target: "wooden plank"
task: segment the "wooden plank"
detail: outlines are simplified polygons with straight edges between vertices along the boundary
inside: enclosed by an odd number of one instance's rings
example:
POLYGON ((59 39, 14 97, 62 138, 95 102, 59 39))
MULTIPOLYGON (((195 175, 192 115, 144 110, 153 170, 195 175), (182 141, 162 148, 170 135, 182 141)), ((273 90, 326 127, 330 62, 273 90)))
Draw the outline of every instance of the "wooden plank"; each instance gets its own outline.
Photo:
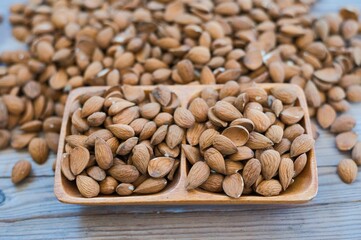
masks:
POLYGON ((22 234, 26 234, 27 239, 57 238, 65 238, 69 239, 80 238, 92 238, 143 239, 193 239, 197 238, 216 239, 303 239, 311 237, 311 239, 361 239, 361 230, 357 223, 361 222, 361 202, 351 202, 347 203, 322 205, 322 209, 318 206, 308 206, 301 208, 284 208, 254 209, 250 207, 239 207, 230 211, 181 213, 176 214, 170 213, 158 214, 154 213, 140 214, 132 214, 126 213, 116 214, 110 209, 92 214, 92 208, 81 208, 79 212, 80 216, 47 215, 36 218, 29 218, 19 221, 0 222, 0 230, 3 239, 17 239, 22 234))
MULTIPOLYGON (((281 206, 261 205, 241 206, 243 205, 219 206, 204 206, 200 205, 188 206, 133 206, 85 207, 74 205, 68 205, 60 204, 56 199, 53 192, 53 179, 49 177, 28 178, 24 183, 16 187, 13 186, 9 179, 0 179, 0 184, 2 191, 2 195, 0 192, 0 222, 8 222, 23 221, 28 219, 58 216, 66 217, 86 215, 110 213, 114 214, 131 213, 153 213, 158 211, 163 213, 170 212, 204 212, 213 211, 211 212, 224 211, 228 212, 237 211, 249 211, 249 209, 283 209, 285 205, 281 206)), ((335 173, 334 167, 322 167, 319 171, 319 192, 315 199, 304 205, 289 205, 285 207, 300 208, 311 206, 321 206, 329 204, 333 204, 349 202, 360 202, 361 198, 361 192, 356 190, 361 189, 361 180, 357 180, 353 185, 347 185, 342 182, 335 173)))

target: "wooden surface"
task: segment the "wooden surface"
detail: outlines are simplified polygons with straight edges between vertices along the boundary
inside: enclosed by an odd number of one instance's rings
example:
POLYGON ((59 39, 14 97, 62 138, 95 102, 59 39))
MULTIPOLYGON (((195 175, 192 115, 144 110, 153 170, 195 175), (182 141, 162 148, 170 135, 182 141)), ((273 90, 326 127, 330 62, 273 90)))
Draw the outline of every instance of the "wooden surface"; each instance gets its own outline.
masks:
MULTIPOLYGON (((316 152, 319 169, 319 192, 315 199, 307 204, 298 206, 292 205, 275 206, 265 205, 197 206, 128 206, 88 207, 73 205, 67 205, 57 202, 53 192, 53 174, 51 166, 54 156, 43 166, 36 166, 30 178, 24 183, 17 187, 13 186, 9 178, 12 166, 16 160, 22 158, 31 159, 26 153, 20 153, 9 150, 0 152, 0 239, 60 239, 93 238, 104 239, 105 237, 117 239, 198 239, 202 238, 211 239, 306 239, 361 239, 361 175, 353 185, 343 184, 337 175, 335 166, 342 157, 349 157, 348 153, 342 154, 334 149, 334 140, 330 134, 322 132, 316 146, 316 152)), ((336 11, 340 5, 355 5, 361 8, 361 0, 320 0, 315 9, 317 15, 331 11, 336 11)), ((18 48, 20 45, 10 38, 9 27, 3 24, 0 28, 0 50, 18 48)), ((356 133, 361 134, 361 104, 352 106, 350 113, 357 117, 356 133)), ((0 0, 0 13, 6 16, 6 12, 11 0, 0 0)))

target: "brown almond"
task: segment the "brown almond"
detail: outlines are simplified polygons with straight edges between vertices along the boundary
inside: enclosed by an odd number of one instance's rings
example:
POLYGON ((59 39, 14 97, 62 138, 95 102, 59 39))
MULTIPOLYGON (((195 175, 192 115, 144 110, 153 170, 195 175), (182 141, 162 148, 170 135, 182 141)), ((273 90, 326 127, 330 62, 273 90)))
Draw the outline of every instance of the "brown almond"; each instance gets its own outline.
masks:
POLYGON ((167 180, 163 178, 148 178, 137 187, 136 188, 133 192, 135 193, 142 194, 150 194, 159 192, 165 188, 167 184, 167 180))
POLYGON ((283 83, 285 79, 285 73, 284 68, 282 63, 278 61, 274 61, 276 62, 272 62, 269 66, 269 73, 273 81, 274 82, 279 83, 283 83))
POLYGON ((294 139, 302 134, 304 134, 305 130, 300 124, 295 124, 288 126, 284 131, 283 137, 289 139, 287 140, 293 141, 294 139))
POLYGON ((99 183, 100 187, 100 193, 105 194, 110 194, 114 193, 115 190, 118 184, 117 180, 116 180, 112 177, 111 176, 107 176, 106 178, 99 183))
POLYGON ((219 173, 226 174, 225 161, 222 155, 217 149, 213 148, 208 148, 204 153, 204 158, 209 167, 213 170, 219 173))
POLYGON ((194 63, 197 64, 204 64, 208 62, 210 60, 211 56, 209 49, 205 47, 201 46, 196 46, 192 48, 191 49, 186 56, 186 57, 194 63))
POLYGON ((130 153, 134 147, 138 142, 138 138, 136 137, 132 137, 128 139, 127 140, 120 144, 116 151, 117 154, 122 155, 126 155, 130 153))
POLYGON ((84 103, 84 104, 81 111, 81 117, 83 118, 87 117, 92 114, 96 112, 100 111, 103 106, 105 99, 99 96, 94 96, 90 98, 84 103))
POLYGON ((135 181, 139 176, 139 172, 135 166, 131 165, 123 165, 119 164, 117 165, 113 165, 108 171, 108 172, 112 177, 121 182, 126 183, 131 183, 135 181))
POLYGON ((165 140, 168 146, 173 149, 174 148, 179 145, 182 141, 184 137, 184 130, 178 126, 176 125, 172 125, 168 127, 170 128, 169 129, 165 140))
POLYGON ((277 125, 273 125, 269 127, 265 134, 266 137, 270 139, 273 143, 278 143, 282 140, 284 133, 283 128, 277 125))
POLYGON ((175 161, 173 158, 167 157, 157 157, 159 158, 155 158, 149 161, 148 168, 148 172, 151 177, 157 178, 161 178, 165 176, 171 171, 175 161))
POLYGON ((251 132, 249 135, 249 139, 246 144, 246 146, 252 149, 264 149, 273 146, 273 142, 268 138, 261 134, 256 132, 251 132))
POLYGON ((96 138, 101 138, 106 141, 111 138, 114 137, 112 133, 107 129, 100 129, 90 134, 85 141, 85 145, 88 146, 94 146, 95 144, 96 138))
POLYGON ((274 113, 275 113, 276 117, 279 117, 280 114, 283 110, 283 104, 281 100, 277 99, 275 99, 272 103, 271 108, 274 113))
POLYGON ((96 138, 94 150, 97 164, 99 165, 99 167, 105 170, 109 169, 113 164, 113 155, 112 151, 110 147, 106 141, 100 138, 96 138))
POLYGON ((109 126, 108 125, 108 129, 112 132, 113 135, 122 140, 126 140, 132 137, 134 137, 135 133, 133 129, 129 125, 123 124, 114 124, 109 126))
POLYGON ((343 182, 350 184, 356 180, 358 173, 358 169, 356 163, 351 159, 344 159, 340 161, 338 165, 337 170, 339 176, 343 182))
POLYGON ((121 112, 126 109, 135 105, 135 103, 126 100, 120 99, 122 100, 117 100, 110 98, 107 99, 113 101, 108 110, 108 114, 111 116, 113 116, 121 112))
POLYGON ((358 136, 355 132, 349 131, 348 132, 344 132, 337 135, 336 138, 336 144, 337 148, 341 151, 347 151, 352 149, 357 142, 358 136))
POLYGON ((89 168, 86 171, 87 175, 91 177, 92 178, 97 181, 101 181, 105 179, 106 175, 105 171, 99 167, 97 166, 93 166, 89 168))
POLYGON ((304 116, 304 112, 302 108, 300 107, 289 107, 281 112, 280 117, 281 121, 286 124, 289 125, 295 124, 299 122, 303 117, 304 116))
POLYGON ((352 158, 359 167, 361 164, 361 142, 357 142, 359 143, 356 143, 352 150, 352 158))
POLYGON ((228 156, 228 160, 235 161, 239 161, 246 160, 250 159, 254 157, 254 153, 253 150, 248 147, 244 146, 240 146, 242 147, 237 147, 237 152, 233 154, 228 156))
POLYGON ((106 114, 103 112, 96 112, 87 117, 87 121, 88 125, 92 127, 96 127, 102 125, 104 122, 106 118, 106 114))
POLYGON ((81 146, 85 146, 85 142, 88 137, 84 135, 69 135, 65 137, 65 139, 66 143, 67 143, 72 147, 81 146))
POLYGON ((42 129, 43 123, 39 120, 35 120, 27 122, 22 125, 21 125, 20 129, 25 132, 38 132, 42 129))
POLYGON ((356 121, 354 117, 350 115, 349 115, 344 114, 337 117, 331 126, 330 131, 333 133, 340 133, 350 131, 355 127, 356 123, 356 121))
POLYGON ((248 51, 247 50, 246 54, 243 59, 243 62, 247 68, 251 70, 255 70, 262 66, 263 60, 262 55, 260 50, 256 49, 253 49, 248 51))
POLYGON ((267 102, 268 98, 268 94, 267 93, 263 88, 256 86, 254 87, 249 87, 244 90, 244 93, 246 93, 249 99, 249 102, 257 102, 262 104, 267 102))
POLYGON ((274 145, 274 150, 275 150, 281 154, 279 155, 282 155, 289 151, 291 147, 291 141, 285 138, 283 138, 280 142, 274 145))
POLYGON ((293 161, 289 158, 282 158, 282 159, 279 166, 279 176, 280 182, 284 191, 286 190, 291 183, 292 180, 295 173, 294 169, 294 165, 293 161))
POLYGON ((99 194, 100 190, 99 184, 93 179, 90 177, 82 175, 80 175, 76 177, 76 184, 78 189, 82 196, 89 198, 95 197, 99 194))
POLYGON ((272 95, 277 99, 281 100, 283 104, 291 104, 295 102, 297 98, 297 95, 295 90, 294 87, 290 86, 286 85, 288 86, 281 86, 272 88, 271 91, 272 95))
POLYGON ((272 177, 276 175, 277 171, 278 171, 281 160, 279 152, 278 152, 274 150, 265 150, 260 156, 260 160, 262 167, 262 176, 267 180, 271 179, 272 177))
POLYGON ((239 198, 242 194, 244 188, 244 184, 243 179, 241 175, 237 173, 234 174, 230 175, 229 175, 225 177, 222 183, 222 187, 225 193, 230 197, 235 198, 239 198))
POLYGON ((167 135, 168 129, 168 125, 162 125, 156 130, 152 137, 150 141, 152 145, 157 145, 162 142, 163 142, 167 135))
POLYGON ((85 169, 88 164, 90 157, 89 150, 81 146, 77 146, 71 150, 69 158, 70 158, 70 167, 71 171, 74 175, 78 175, 85 169))
POLYGON ((159 103, 153 102, 154 103, 149 103, 145 104, 140 107, 140 114, 143 118, 150 119, 150 120, 154 118, 160 111, 161 107, 159 103))
POLYGON ((271 180, 265 180, 263 181, 257 186, 256 191, 259 194, 265 196, 275 196, 279 195, 282 190, 282 186, 279 181, 274 179, 269 179, 271 180))
POLYGON ((152 95, 162 106, 166 106, 170 103, 171 99, 171 92, 167 87, 163 86, 159 86, 152 90, 152 95))
POLYGON ((205 190, 209 192, 222 192, 223 190, 222 185, 223 179, 224 181, 224 176, 221 174, 215 173, 211 173, 208 178, 200 187, 205 190))
POLYGON ((184 153, 187 160, 193 165, 197 162, 202 160, 201 155, 199 149, 190 145, 183 144, 182 147, 184 153))
POLYGON ((346 93, 347 100, 351 102, 361 102, 361 86, 357 85, 353 85, 349 87, 348 86, 346 93))
POLYGON ((214 114, 220 119, 224 121, 232 121, 238 118, 242 118, 242 114, 231 104, 225 101, 219 101, 215 104, 214 109, 214 114))
POLYGON ((155 122, 151 121, 149 122, 147 122, 144 126, 144 127, 139 135, 139 139, 140 141, 148 139, 152 137, 156 131, 157 129, 155 122))
POLYGON ((45 139, 41 138, 33 138, 30 142, 28 148, 28 150, 33 160, 39 164, 43 164, 47 160, 49 153, 49 149, 45 139))
POLYGON ((261 173, 261 164, 259 160, 254 158, 253 158, 249 160, 244 167, 242 174, 242 175, 244 182, 244 186, 247 188, 251 187, 254 184, 261 173))
POLYGON ((174 115, 174 120, 176 124, 180 127, 185 128, 190 128, 194 125, 195 121, 195 119, 191 112, 187 109, 182 107, 179 107, 175 110, 174 115))
POLYGON ((264 132, 270 127, 271 123, 269 119, 266 114, 261 111, 253 109, 247 109, 245 113, 245 117, 249 119, 254 123, 255 129, 258 132, 262 133, 264 132))
POLYGON ((0 129, 0 150, 5 149, 9 146, 10 140, 11 139, 11 135, 9 131, 4 129, 0 129))
POLYGON ((182 60, 177 63, 177 69, 178 73, 182 80, 182 83, 188 83, 194 80, 194 67, 191 61, 190 61, 186 59, 184 60, 182 60))
POLYGON ((123 183, 119 184, 116 188, 116 193, 121 196, 127 196, 132 194, 135 188, 132 184, 126 183, 123 183))
POLYGON ((151 157, 147 147, 145 144, 139 144, 135 146, 134 146, 132 150, 132 155, 131 160, 132 158, 132 164, 143 174, 147 174, 147 170, 149 166, 150 157, 151 157))
POLYGON ((233 154, 237 152, 237 148, 235 144, 228 138, 226 136, 220 135, 218 135, 214 137, 212 145, 215 148, 221 153, 224 155, 228 155, 233 154))
POLYGON ((12 182, 15 184, 16 184, 22 181, 28 177, 31 171, 31 164, 29 161, 25 160, 20 160, 16 162, 12 169, 11 178, 12 182))
POLYGON ((329 104, 325 104, 318 108, 317 113, 317 120, 320 126, 324 129, 329 128, 335 120, 337 115, 335 110, 329 104))
POLYGON ((303 134, 294 139, 294 140, 291 145, 290 151, 291 157, 294 157, 307 152, 313 148, 314 146, 315 141, 310 135, 306 134, 303 134))
POLYGON ((206 125, 202 123, 195 123, 193 127, 186 130, 186 136, 187 142, 193 146, 198 145, 199 143, 201 134, 207 129, 206 125))
POLYGON ((238 172, 244 168, 244 166, 242 162, 239 162, 227 160, 225 161, 226 169, 226 174, 229 175, 233 174, 238 172))
POLYGON ((203 122, 207 121, 208 117, 208 110, 209 108, 205 100, 201 98, 198 97, 193 100, 189 106, 188 110, 191 112, 197 122, 203 122))
POLYGON ((144 90, 143 89, 128 85, 123 85, 122 89, 125 99, 131 102, 138 103, 142 102, 144 100, 145 96, 144 90))
POLYGON ((186 189, 189 190, 194 189, 198 187, 204 183, 208 178, 210 175, 210 169, 208 165, 204 162, 202 161, 198 161, 192 166, 187 176, 187 180, 186 189))
POLYGON ((75 179, 75 177, 70 168, 70 157, 68 153, 63 153, 61 160, 61 171, 66 178, 70 181, 76 180, 75 179))
POLYGON ((8 123, 9 115, 7 108, 2 98, 0 98, 0 110, 2 114, 0 116, 0 128, 4 128, 6 127, 8 123))
POLYGON ((293 177, 295 177, 299 175, 303 170, 305 167, 307 163, 307 155, 304 153, 299 156, 298 156, 294 162, 294 167, 295 173, 293 177))

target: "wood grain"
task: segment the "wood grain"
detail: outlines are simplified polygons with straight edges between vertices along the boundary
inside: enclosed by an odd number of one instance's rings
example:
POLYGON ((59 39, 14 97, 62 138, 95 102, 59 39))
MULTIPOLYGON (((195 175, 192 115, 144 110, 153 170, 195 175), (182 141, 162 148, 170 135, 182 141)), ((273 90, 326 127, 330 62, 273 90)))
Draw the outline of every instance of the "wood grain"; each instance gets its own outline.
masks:
MULTIPOLYGON (((349 153, 341 153, 334 149, 334 139, 331 134, 320 131, 321 135, 316 144, 316 153, 319 170, 319 192, 316 198, 308 204, 299 206, 271 206, 267 205, 257 206, 168 206, 148 206, 86 207, 62 204, 57 201, 53 192, 53 173, 51 169, 51 164, 54 159, 54 154, 45 165, 35 167, 31 177, 24 183, 15 188, 9 179, 11 168, 15 161, 21 158, 31 159, 27 154, 9 150, 0 152, 0 239, 68 239, 87 238, 102 239, 106 238, 121 239, 198 239, 202 238, 213 239, 329 239, 361 239, 361 181, 360 177, 353 185, 343 184, 336 174, 336 165, 341 158, 348 157, 349 153)), ((314 6, 314 15, 319 16, 328 12, 336 12, 340 6, 351 5, 361 8, 361 1, 355 0, 321 0, 314 6)), ((9 23, 0 25, 0 51, 22 47, 17 41, 10 37, 9 23)), ((356 132, 361 135, 361 104, 353 104, 350 113, 357 118, 356 132)), ((13 2, 25 2, 19 1, 1 0, 0 5, 0 12, 6 19, 8 6, 13 2)))

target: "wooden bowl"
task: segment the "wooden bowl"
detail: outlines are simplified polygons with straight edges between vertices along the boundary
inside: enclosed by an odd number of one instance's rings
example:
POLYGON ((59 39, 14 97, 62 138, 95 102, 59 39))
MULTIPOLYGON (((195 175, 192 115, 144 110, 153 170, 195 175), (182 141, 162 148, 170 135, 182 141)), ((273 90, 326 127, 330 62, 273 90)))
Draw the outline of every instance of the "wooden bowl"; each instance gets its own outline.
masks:
MULTIPOLYGON (((185 187, 187 174, 190 170, 182 150, 180 158, 181 162, 176 176, 172 182, 162 191, 158 193, 149 195, 142 195, 120 196, 114 194, 109 196, 103 195, 93 198, 86 198, 82 197, 76 187, 75 182, 68 181, 61 173, 61 157, 64 151, 65 140, 70 124, 69 118, 71 105, 82 93, 107 89, 110 87, 85 87, 76 89, 70 93, 66 103, 60 136, 56 165, 54 190, 56 196, 61 202, 74 204, 97 205, 120 205, 131 204, 135 205, 156 204, 258 204, 289 204, 304 203, 314 198, 317 193, 318 187, 317 167, 314 148, 309 152, 307 165, 301 174, 297 176, 294 183, 284 192, 277 196, 268 197, 258 196, 242 196, 238 199, 233 199, 222 193, 211 193, 198 189, 187 191, 185 187)), ((190 101, 199 95, 202 89, 209 87, 220 89, 223 85, 188 85, 184 86, 167 86, 178 95, 182 106, 187 107, 190 101)), ((307 103, 302 89, 295 85, 292 85, 297 93, 298 97, 297 105, 301 106, 305 112, 302 124, 305 128, 307 134, 312 135, 310 119, 307 109, 307 103)), ((268 91, 273 87, 281 85, 282 84, 260 84, 258 85, 268 91)), ((147 92, 149 92, 157 86, 134 86, 140 88, 147 92)))

